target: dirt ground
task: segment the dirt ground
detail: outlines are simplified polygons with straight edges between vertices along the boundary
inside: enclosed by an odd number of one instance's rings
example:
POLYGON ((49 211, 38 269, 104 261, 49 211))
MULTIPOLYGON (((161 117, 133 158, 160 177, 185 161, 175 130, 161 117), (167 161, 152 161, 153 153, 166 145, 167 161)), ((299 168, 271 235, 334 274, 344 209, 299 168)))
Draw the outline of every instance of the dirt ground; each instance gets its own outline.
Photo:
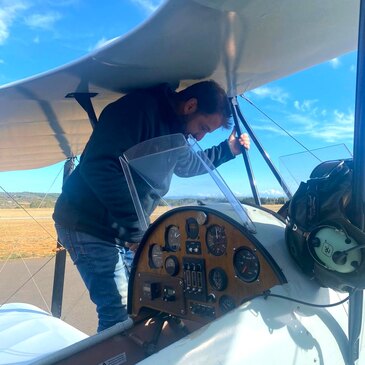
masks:
POLYGON ((56 234, 52 217, 53 209, 28 209, 26 213, 23 209, 0 209, 0 259, 16 258, 23 257, 41 257, 55 254, 56 250, 56 234))
MULTIPOLYGON (((56 247, 57 237, 54 226, 54 222, 52 218, 53 208, 40 208, 38 209, 27 209, 26 211, 22 209, 0 209, 0 260, 12 259, 21 257, 26 258, 31 258, 50 256, 56 254, 56 247)), ((158 216, 168 209, 164 207, 158 207, 158 210, 152 215, 151 220, 155 220, 158 216)))
MULTIPOLYGON (((0 260, 4 260, 24 257, 22 258, 53 256, 56 252, 56 234, 52 217, 53 209, 49 208, 40 208, 38 209, 27 209, 27 211, 20 209, 0 209, 0 260)), ((151 218, 152 221, 169 208, 164 207, 159 207, 151 218)), ((269 206, 272 210, 277 211, 280 206, 269 206)))

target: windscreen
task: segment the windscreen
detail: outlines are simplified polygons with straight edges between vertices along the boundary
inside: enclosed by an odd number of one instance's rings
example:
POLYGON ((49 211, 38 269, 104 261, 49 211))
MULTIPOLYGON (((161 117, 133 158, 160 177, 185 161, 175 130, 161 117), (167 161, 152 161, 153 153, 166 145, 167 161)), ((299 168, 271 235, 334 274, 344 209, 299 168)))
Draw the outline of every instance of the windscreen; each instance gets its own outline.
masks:
POLYGON ((144 229, 148 227, 151 217, 163 211, 177 206, 203 204, 230 204, 233 217, 251 231, 255 232, 254 225, 248 216, 245 209, 231 191, 212 163, 204 152, 193 138, 186 139, 182 134, 175 134, 155 138, 141 143, 126 151, 120 159, 141 225, 144 229))
POLYGON ((352 157, 352 155, 348 148, 343 144, 338 144, 308 151, 287 155, 280 157, 280 171, 282 176, 292 193, 296 192, 299 186, 301 181, 306 181, 308 180, 313 169, 322 162, 327 161, 341 159, 347 159, 352 157))

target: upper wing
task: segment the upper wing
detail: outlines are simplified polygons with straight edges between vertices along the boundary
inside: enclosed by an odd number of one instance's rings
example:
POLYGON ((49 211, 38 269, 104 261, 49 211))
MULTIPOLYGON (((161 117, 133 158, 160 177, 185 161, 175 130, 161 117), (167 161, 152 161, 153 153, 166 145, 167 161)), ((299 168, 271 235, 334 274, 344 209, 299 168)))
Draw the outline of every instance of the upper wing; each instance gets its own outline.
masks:
POLYGON ((239 94, 279 78, 332 58, 356 48, 359 7, 359 0, 168 0, 151 19, 124 37, 120 37, 97 51, 77 61, 54 70, 25 80, 0 87, 0 171, 36 168, 54 163, 81 152, 91 132, 91 127, 86 113, 73 98, 65 98, 68 94, 78 92, 98 94, 92 100, 97 116, 104 106, 129 90, 165 82, 182 87, 202 79, 211 78, 223 85, 231 96, 239 94))

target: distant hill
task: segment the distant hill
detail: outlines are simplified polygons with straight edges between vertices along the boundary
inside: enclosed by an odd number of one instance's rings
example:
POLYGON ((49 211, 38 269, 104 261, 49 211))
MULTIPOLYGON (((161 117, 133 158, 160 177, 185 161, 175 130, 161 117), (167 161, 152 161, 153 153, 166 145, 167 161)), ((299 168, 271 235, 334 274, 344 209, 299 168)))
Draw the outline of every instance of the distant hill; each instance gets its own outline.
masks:
POLYGON ((0 193, 0 209, 4 209, 19 208, 19 204, 20 205, 25 208, 53 208, 58 197, 60 193, 49 193, 46 197, 46 193, 22 192, 20 192, 5 194, 7 193, 0 193))
MULTIPOLYGON (((25 208, 53 208, 57 199, 60 194, 58 193, 50 193, 45 197, 46 193, 24 192, 19 192, 7 194, 0 192, 0 209, 4 209, 19 208, 19 204, 25 208)), ((223 199, 213 198, 192 197, 188 198, 171 197, 165 199, 170 206, 176 206, 194 204, 201 200, 206 204, 219 202, 223 199)), ((261 198, 261 202, 263 205, 282 204, 287 200, 283 197, 271 198, 261 198)), ((254 204, 254 199, 250 197, 244 197, 246 198, 238 197, 239 201, 243 203, 254 204)), ((162 201, 160 205, 164 205, 162 201)))

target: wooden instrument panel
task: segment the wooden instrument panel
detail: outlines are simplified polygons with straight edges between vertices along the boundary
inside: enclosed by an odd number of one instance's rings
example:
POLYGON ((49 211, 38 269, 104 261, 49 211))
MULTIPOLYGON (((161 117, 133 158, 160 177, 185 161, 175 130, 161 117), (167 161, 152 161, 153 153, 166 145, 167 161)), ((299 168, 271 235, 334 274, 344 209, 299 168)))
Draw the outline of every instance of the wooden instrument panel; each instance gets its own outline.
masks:
POLYGON ((167 313, 185 319, 204 323, 217 318, 248 300, 279 284, 285 283, 285 279, 276 263, 256 238, 230 217, 220 212, 202 206, 198 207, 177 208, 166 213, 155 222, 147 232, 138 250, 131 276, 128 308, 131 315, 137 317, 143 308, 167 313))

